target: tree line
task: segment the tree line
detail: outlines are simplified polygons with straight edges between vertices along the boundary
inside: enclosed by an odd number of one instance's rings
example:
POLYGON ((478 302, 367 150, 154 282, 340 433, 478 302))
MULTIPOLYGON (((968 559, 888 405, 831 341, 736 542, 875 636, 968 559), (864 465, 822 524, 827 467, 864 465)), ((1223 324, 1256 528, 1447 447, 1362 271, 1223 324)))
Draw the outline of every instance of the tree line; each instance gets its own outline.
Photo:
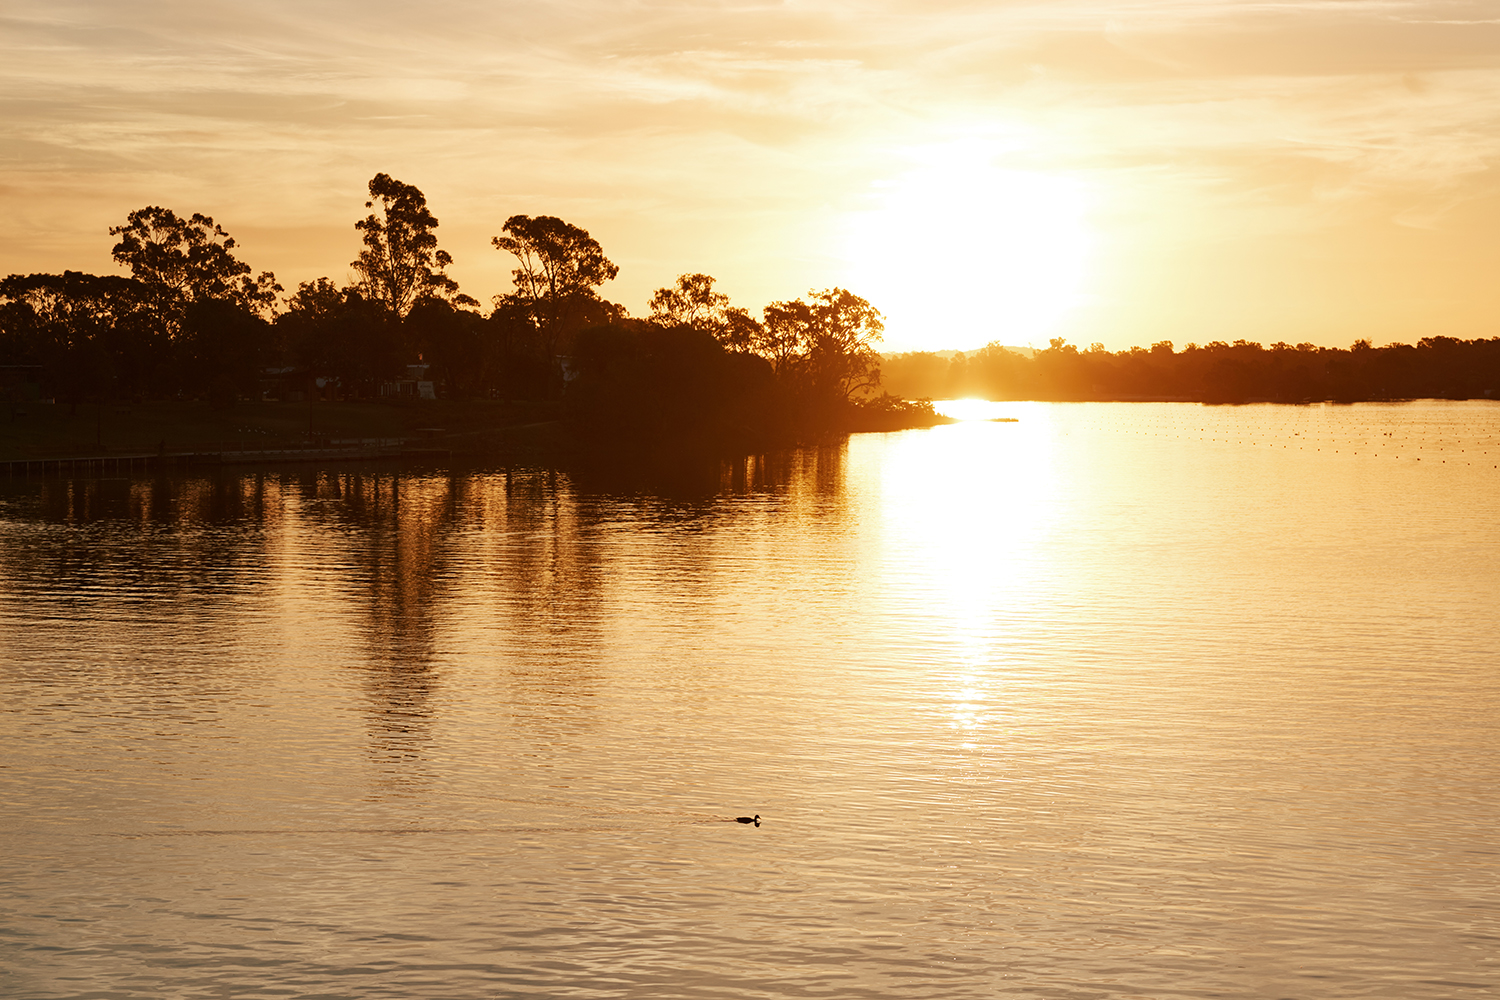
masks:
POLYGON ((420 189, 381 172, 369 181, 365 216, 354 224, 363 241, 348 284, 324 276, 286 291, 271 272, 252 273, 231 236, 210 217, 151 206, 130 213, 123 225, 110 227, 114 259, 130 277, 79 273, 11 275, 0 282, 0 365, 30 374, 41 392, 71 402, 161 398, 203 399, 219 407, 263 396, 269 372, 288 374, 339 398, 374 398, 418 361, 446 397, 565 401, 574 420, 605 436, 647 432, 686 422, 754 435, 885 419, 904 411, 896 401, 864 398, 878 385, 882 315, 867 300, 839 287, 768 305, 758 319, 730 303, 707 274, 688 274, 652 295, 649 316, 636 318, 598 292, 619 270, 588 231, 553 216, 512 215, 491 243, 515 259, 512 291, 494 296, 486 309, 446 273, 453 258, 438 245, 438 223, 420 189))
POLYGON ((1358 340, 1348 350, 1280 342, 1267 347, 1249 341, 1190 343, 1178 351, 1171 341, 1109 353, 1098 343, 1083 351, 1059 338, 1051 340, 1048 348, 1030 354, 995 343, 977 351, 946 356, 918 351, 884 359, 885 386, 892 392, 912 397, 949 398, 972 396, 994 399, 1092 400, 1162 399, 1222 403, 1386 400, 1418 398, 1496 398, 1500 391, 1500 338, 1466 340, 1439 336, 1421 339, 1415 346, 1396 343, 1376 348, 1367 340, 1358 340))
POLYGON ((1096 344, 1084 351, 1058 338, 1032 356, 996 345, 950 358, 931 354, 879 355, 884 319, 871 302, 837 287, 766 305, 758 317, 731 303, 706 274, 685 274, 650 297, 648 316, 634 317, 599 292, 620 271, 588 231, 554 216, 511 215, 491 244, 514 259, 513 288, 482 305, 446 273, 453 260, 437 239, 439 224, 420 189, 381 172, 369 181, 364 217, 353 223, 362 243, 346 284, 324 276, 286 291, 271 272, 255 273, 239 256, 236 241, 210 217, 148 205, 109 229, 113 258, 130 276, 79 273, 11 275, 0 281, 0 387, 27 380, 36 392, 74 403, 168 398, 199 399, 221 407, 264 396, 268 385, 297 383, 335 398, 377 398, 417 362, 445 396, 457 399, 562 400, 573 423, 598 441, 689 433, 753 443, 829 430, 905 426, 935 421, 931 407, 899 400, 964 396, 1069 400, 1154 398, 1214 401, 1410 398, 1420 396, 1485 396, 1500 386, 1500 339, 1466 341, 1443 337, 1377 348, 1361 340, 1345 351, 1302 345, 1209 342, 1176 350, 1170 341, 1113 353, 1096 344))

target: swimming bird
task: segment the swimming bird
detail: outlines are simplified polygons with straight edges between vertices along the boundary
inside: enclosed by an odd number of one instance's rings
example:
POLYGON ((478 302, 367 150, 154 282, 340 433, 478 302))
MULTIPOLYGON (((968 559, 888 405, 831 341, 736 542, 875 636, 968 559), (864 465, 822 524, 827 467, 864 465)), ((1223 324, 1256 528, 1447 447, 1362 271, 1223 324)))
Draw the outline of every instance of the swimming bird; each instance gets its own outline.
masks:
POLYGON ((757 814, 752 817, 736 817, 736 822, 744 824, 749 824, 753 823, 756 827, 760 826, 760 816, 757 814))

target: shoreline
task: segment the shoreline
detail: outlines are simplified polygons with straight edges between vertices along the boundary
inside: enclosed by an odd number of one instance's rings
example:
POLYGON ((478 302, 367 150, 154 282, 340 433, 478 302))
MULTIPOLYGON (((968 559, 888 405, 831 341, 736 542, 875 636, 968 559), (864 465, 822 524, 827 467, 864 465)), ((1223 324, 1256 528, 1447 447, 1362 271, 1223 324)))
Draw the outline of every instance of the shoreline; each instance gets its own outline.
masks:
MULTIPOLYGON (((602 452, 621 457, 636 454, 658 458, 678 452, 698 458, 717 451, 729 455, 793 446, 807 441, 749 432, 715 433, 691 429, 660 439, 592 440, 569 425, 561 402, 441 401, 412 402, 322 401, 315 403, 263 401, 216 410, 201 402, 161 401, 133 404, 62 404, 34 402, 10 406, 10 420, 0 426, 0 475, 112 474, 175 469, 322 463, 410 461, 525 461, 545 465, 566 465, 602 452)), ((910 410, 854 412, 809 439, 852 433, 896 431, 953 422, 951 418, 910 410)))
MULTIPOLYGON (((0 476, 70 475, 101 476, 205 468, 382 462, 517 462, 558 467, 635 459, 655 464, 673 459, 729 458, 819 442, 854 433, 887 433, 956 423, 956 418, 912 409, 854 411, 817 433, 789 436, 687 429, 667 437, 607 439, 581 436, 566 420, 561 402, 437 401, 410 403, 343 401, 308 403, 255 402, 217 411, 200 402, 165 401, 123 405, 32 404, 11 407, 10 421, 0 425, 0 476)), ((1207 406, 1250 405, 1173 397, 1044 401, 1040 402, 1179 403, 1207 406)), ((1352 405, 1344 400, 1255 401, 1263 406, 1352 405)), ((1384 399, 1353 402, 1396 403, 1416 401, 1384 399)), ((1034 400, 989 400, 995 403, 1038 402, 1034 400)))

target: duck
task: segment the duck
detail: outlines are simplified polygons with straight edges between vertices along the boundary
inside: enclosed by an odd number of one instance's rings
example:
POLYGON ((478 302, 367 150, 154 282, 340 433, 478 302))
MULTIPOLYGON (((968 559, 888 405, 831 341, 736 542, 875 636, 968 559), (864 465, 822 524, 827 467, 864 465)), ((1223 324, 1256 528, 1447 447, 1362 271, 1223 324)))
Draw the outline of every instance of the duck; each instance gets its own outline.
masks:
POLYGON ((736 823, 749 824, 753 823, 758 828, 761 824, 761 817, 757 814, 752 817, 746 817, 742 816, 735 819, 736 823))

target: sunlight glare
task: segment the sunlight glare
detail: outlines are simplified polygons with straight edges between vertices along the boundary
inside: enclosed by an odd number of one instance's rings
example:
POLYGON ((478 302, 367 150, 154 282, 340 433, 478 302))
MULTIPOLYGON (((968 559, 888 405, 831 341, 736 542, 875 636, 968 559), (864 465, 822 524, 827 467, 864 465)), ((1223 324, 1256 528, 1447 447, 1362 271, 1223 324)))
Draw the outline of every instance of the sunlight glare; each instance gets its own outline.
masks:
POLYGON ((934 409, 940 414, 959 421, 998 421, 1015 420, 1013 412, 1016 408, 1015 403, 974 398, 960 398, 962 399, 933 400, 934 409))
POLYGON ((995 341, 1010 345, 1043 345, 1064 317, 1086 299, 1084 287, 1094 239, 1086 220, 1089 195, 1081 181, 1067 176, 1002 168, 994 164, 994 154, 972 143, 955 143, 916 151, 917 167, 875 188, 872 208, 850 217, 845 254, 849 287, 871 300, 885 314, 887 350, 973 349, 995 341))
POLYGON ((903 438, 886 446, 879 487, 889 549, 883 563, 890 576, 878 582, 878 593, 919 594, 925 618, 911 624, 930 670, 935 701, 942 703, 944 727, 972 739, 988 739, 1007 722, 1006 696, 1025 681, 1008 671, 1012 660, 1010 622, 1047 598, 1043 581, 1048 569, 1046 538, 1059 507, 1053 463, 1053 433, 1043 404, 1013 402, 1001 404, 1018 423, 994 424, 982 418, 903 438))

